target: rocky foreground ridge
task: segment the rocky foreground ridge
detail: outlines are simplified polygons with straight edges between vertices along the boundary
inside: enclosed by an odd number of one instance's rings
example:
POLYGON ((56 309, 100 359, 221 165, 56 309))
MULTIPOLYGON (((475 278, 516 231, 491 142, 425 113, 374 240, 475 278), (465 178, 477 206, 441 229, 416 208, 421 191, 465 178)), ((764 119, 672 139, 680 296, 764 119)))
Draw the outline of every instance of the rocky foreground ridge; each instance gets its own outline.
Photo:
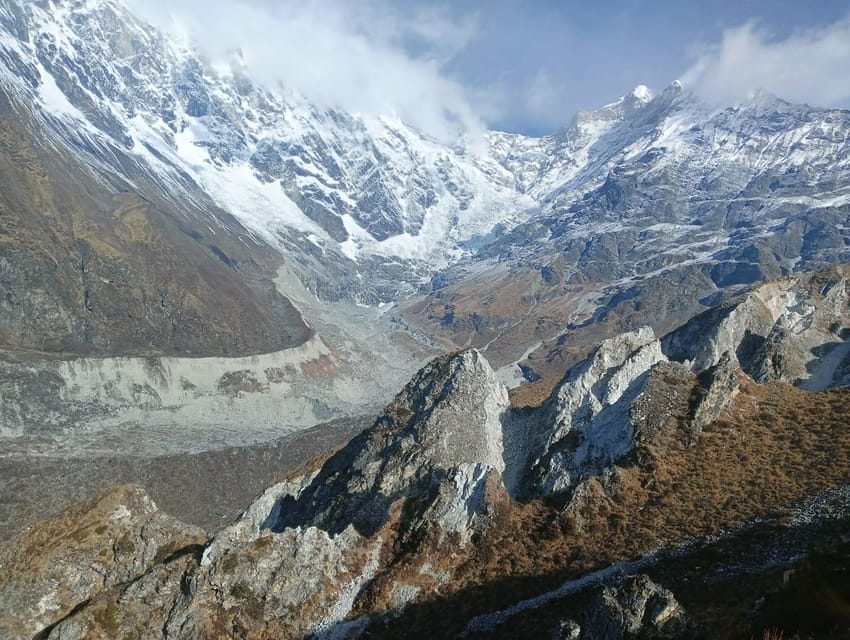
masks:
MULTIPOLYGON (((740 576, 783 570, 831 546, 839 530, 846 531, 844 484, 850 471, 850 406, 844 386, 850 373, 848 266, 763 284, 659 339, 647 328, 608 339, 568 372, 540 407, 514 409, 504 386, 479 351, 470 350, 439 357, 417 373, 373 425, 324 462, 266 490, 234 523, 210 537, 161 513, 139 487, 124 487, 35 527, 0 549, 0 636, 12 638, 272 638, 431 635, 521 634, 537 625, 541 637, 689 637, 716 632, 721 623, 685 584, 681 602, 666 584, 687 572, 668 568, 762 531, 736 558, 747 568, 729 568, 712 582, 704 570, 705 590, 725 588, 740 576), (517 629, 510 627, 530 610, 535 621, 517 629)), ((756 615, 748 610, 737 613, 745 626, 756 615)), ((766 588, 761 584, 746 596, 756 600, 766 588)), ((704 558, 687 566, 707 566, 704 558)))

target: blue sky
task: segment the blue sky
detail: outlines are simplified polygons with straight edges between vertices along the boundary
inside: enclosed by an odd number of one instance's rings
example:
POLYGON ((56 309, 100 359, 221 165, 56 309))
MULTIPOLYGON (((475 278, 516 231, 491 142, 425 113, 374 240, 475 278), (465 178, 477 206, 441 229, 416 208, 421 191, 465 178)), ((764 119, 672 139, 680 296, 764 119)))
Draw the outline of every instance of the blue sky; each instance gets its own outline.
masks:
POLYGON ((455 11, 476 13, 478 32, 448 66, 449 73, 457 75, 466 85, 483 86, 499 83, 518 88, 515 103, 492 123, 497 127, 529 133, 545 133, 566 122, 576 110, 592 108, 612 100, 640 83, 659 90, 682 75, 698 58, 702 50, 719 42, 724 32, 753 21, 773 39, 784 40, 796 31, 828 27, 850 14, 850 0, 720 0, 696 2, 648 0, 552 1, 522 2, 518 0, 497 0, 486 3, 469 1, 454 4, 455 11), (536 78, 546 80, 551 93, 535 105, 534 96, 521 90, 536 78))
POLYGON ((463 0, 451 3, 428 0, 127 0, 132 8, 161 27, 186 33, 212 57, 227 57, 237 47, 257 79, 300 92, 318 103, 360 113, 395 115, 436 136, 451 138, 460 122, 461 128, 488 127, 535 135, 549 133, 568 123, 577 110, 594 108, 614 100, 641 83, 658 92, 675 79, 683 79, 687 88, 719 103, 733 103, 754 89, 765 89, 790 100, 824 106, 850 105, 850 0, 708 0, 703 2, 647 0, 568 1, 540 0, 463 0))

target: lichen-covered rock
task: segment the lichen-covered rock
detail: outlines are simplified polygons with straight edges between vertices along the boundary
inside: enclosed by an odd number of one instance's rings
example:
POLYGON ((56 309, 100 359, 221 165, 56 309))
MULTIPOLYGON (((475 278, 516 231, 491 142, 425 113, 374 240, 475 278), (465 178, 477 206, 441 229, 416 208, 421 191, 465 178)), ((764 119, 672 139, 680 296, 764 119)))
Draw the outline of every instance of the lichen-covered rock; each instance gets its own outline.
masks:
POLYGON ((170 562, 156 565, 136 580, 101 593, 55 625, 42 632, 43 640, 111 640, 115 638, 182 638, 200 640, 185 624, 184 613, 191 599, 193 586, 192 577, 197 565, 197 555, 184 555, 170 562))
POLYGON ((350 612, 361 590, 374 576, 380 565, 383 540, 380 535, 367 540, 351 527, 332 535, 316 526, 286 528, 278 533, 267 531, 252 540, 248 539, 210 562, 203 562, 197 577, 194 597, 184 616, 183 626, 194 629, 203 637, 212 637, 220 627, 245 629, 248 634, 273 631, 278 637, 300 637, 330 629, 343 621, 350 612))

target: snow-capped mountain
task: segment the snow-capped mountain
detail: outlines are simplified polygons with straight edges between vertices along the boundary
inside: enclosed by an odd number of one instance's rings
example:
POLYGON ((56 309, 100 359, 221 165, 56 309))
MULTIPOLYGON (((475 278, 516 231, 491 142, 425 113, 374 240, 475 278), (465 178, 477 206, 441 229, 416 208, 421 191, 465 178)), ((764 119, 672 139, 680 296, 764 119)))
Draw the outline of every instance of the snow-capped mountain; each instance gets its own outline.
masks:
POLYGON ((162 190, 177 199, 186 196, 188 182, 198 185, 214 202, 238 218, 255 236, 277 247, 295 242, 313 253, 333 252, 342 260, 356 260, 363 255, 446 264, 463 242, 488 231, 496 222, 517 221, 534 202, 516 190, 512 173, 485 154, 473 154, 471 140, 449 149, 393 118, 358 116, 332 110, 320 110, 286 87, 271 91, 252 82, 237 56, 225 70, 209 64, 188 45, 172 41, 133 17, 119 3, 108 0, 75 0, 66 3, 8 4, 3 11, 4 84, 14 87, 24 100, 31 103, 58 137, 89 150, 95 161, 109 162, 102 150, 105 143, 143 160, 162 190))
POLYGON ((659 332, 670 329, 736 287, 798 271, 850 260, 850 112, 795 105, 758 91, 742 104, 724 108, 712 107, 675 82, 654 98, 642 88, 597 112, 578 115, 567 129, 539 142, 549 148, 543 154, 527 140, 502 137, 501 159, 524 176, 523 186, 539 204, 529 219, 495 236, 470 259, 459 261, 435 278, 427 301, 410 304, 408 314, 427 327, 457 344, 486 348, 493 362, 509 364, 519 356, 524 376, 555 375, 588 347, 615 330, 650 324, 659 332))
MULTIPOLYGON (((675 82, 656 94, 643 85, 546 137, 468 130, 448 145, 395 118, 317 107, 292 87, 259 84, 238 53, 224 66, 134 17, 119 0, 0 0, 0 439, 8 481, 0 500, 0 532, 21 513, 47 514, 82 485, 105 489, 100 472, 157 457, 149 471, 188 500, 182 469, 195 469, 214 526, 223 525, 218 486, 243 483, 238 469, 312 457, 344 433, 361 431, 349 444, 272 487, 214 537, 164 516, 141 490, 126 487, 34 528, 0 551, 0 635, 74 638, 144 633, 152 637, 344 637, 369 629, 378 637, 398 637, 434 618, 448 637, 485 632, 525 609, 544 623, 540 637, 579 637, 559 599, 628 571, 661 568, 691 597, 696 584, 750 593, 754 613, 765 603, 761 587, 728 589, 714 577, 750 574, 747 564, 708 575, 697 539, 728 543, 736 560, 754 521, 771 535, 810 518, 794 545, 758 543, 759 584, 806 569, 801 548, 833 547, 836 514, 845 520, 848 436, 847 393, 830 389, 850 382, 850 266, 795 273, 850 258, 850 112, 795 105, 758 91, 737 106, 714 105, 675 82), (412 380, 367 430, 357 417, 378 411, 406 379, 412 380), (683 552, 700 571, 682 573, 683 552), (233 445, 205 461, 196 455, 233 445), (796 510, 808 498, 824 507, 796 510)), ((668 592, 653 623, 684 616, 668 592)), ((646 578, 626 584, 641 585, 641 613, 661 591, 646 578)), ((584 637, 598 638, 609 618, 582 619, 584 637)))
POLYGON ((562 269, 566 278, 592 279, 607 282, 648 276, 682 264, 727 264, 728 273, 713 279, 719 287, 727 278, 749 283, 762 277, 747 264, 768 265, 769 276, 846 259, 850 194, 850 114, 845 110, 823 110, 788 103, 767 94, 756 93, 746 103, 723 109, 712 108, 684 90, 677 81, 653 99, 641 87, 620 101, 591 114, 579 114, 569 128, 546 141, 554 147, 545 160, 537 163, 533 153, 517 153, 512 162, 535 175, 528 183, 540 205, 538 213, 490 246, 485 253, 506 259, 521 242, 523 261, 532 254, 545 265, 558 253, 567 261, 562 269))
POLYGON ((188 43, 168 37, 131 15, 118 0, 29 3, 12 0, 0 8, 2 84, 21 110, 30 110, 50 143, 70 150, 100 176, 115 175, 139 189, 151 183, 163 199, 191 204, 206 215, 209 229, 221 227, 222 210, 245 228, 243 245, 264 244, 279 252, 312 292, 324 300, 348 299, 367 304, 393 301, 430 290, 431 282, 457 282, 474 263, 507 262, 512 270, 529 264, 559 281, 595 282, 622 289, 634 278, 656 275, 684 265, 711 268, 711 286, 725 286, 846 258, 850 116, 847 111, 816 109, 757 93, 743 103, 729 108, 709 105, 675 82, 655 96, 644 85, 597 111, 581 112, 561 132, 538 138, 499 132, 467 132, 452 145, 442 144, 395 118, 353 114, 315 107, 292 87, 270 87, 255 83, 237 53, 228 66, 212 63, 188 43), (449 270, 433 281, 435 271, 449 270))

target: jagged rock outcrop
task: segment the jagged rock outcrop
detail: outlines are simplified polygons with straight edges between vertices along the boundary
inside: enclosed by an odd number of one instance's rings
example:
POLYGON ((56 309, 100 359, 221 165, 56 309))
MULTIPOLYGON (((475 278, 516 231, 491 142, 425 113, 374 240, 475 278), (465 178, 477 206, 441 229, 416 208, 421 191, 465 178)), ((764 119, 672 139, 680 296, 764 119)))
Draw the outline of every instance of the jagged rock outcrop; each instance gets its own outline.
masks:
POLYGON ((763 382, 778 380, 794 383, 811 390, 821 390, 829 387, 847 383, 847 367, 850 350, 850 299, 846 267, 836 267, 811 276, 798 276, 792 303, 767 334, 753 359, 751 375, 757 380, 763 382))
POLYGON ((316 478, 298 497, 282 504, 279 519, 269 526, 278 529, 307 522, 334 532, 352 522, 358 530, 370 535, 385 522, 389 505, 395 500, 423 495, 447 478, 448 471, 466 465, 480 465, 500 474, 505 468, 502 441, 503 422, 509 407, 507 392, 483 357, 475 350, 438 358, 422 369, 387 408, 372 428, 364 432, 325 465, 316 478), (340 495, 348 496, 345 501, 337 500, 340 495))
POLYGON ((718 418, 737 394, 741 375, 747 373, 760 383, 780 379, 810 389, 823 389, 850 379, 850 308, 846 265, 763 284, 696 317, 659 340, 648 327, 605 340, 583 361, 571 368, 541 408, 514 421, 516 432, 506 437, 511 455, 523 461, 516 466, 529 470, 516 494, 547 495, 567 492, 585 477, 602 473, 604 469, 627 456, 638 442, 648 444, 670 416, 679 416, 688 423, 688 438, 692 443, 704 427, 718 418))
POLYGON ((0 636, 7 638, 28 638, 68 616, 99 593, 136 581, 160 565, 193 553, 206 542, 207 535, 197 528, 186 525, 161 512, 140 487, 125 485, 45 522, 0 548, 0 636))
POLYGON ((246 589, 268 617, 287 621, 280 631, 288 634, 327 631, 344 622, 367 592, 389 609, 401 609, 422 591, 435 588, 451 574, 453 562, 441 554, 426 554, 427 549, 463 548, 486 521, 488 506, 502 490, 498 476, 504 465, 502 454, 502 417, 508 409, 507 392, 481 355, 472 351, 437 359, 418 373, 370 429, 362 433, 311 476, 280 484, 262 496, 238 522, 215 537, 201 564, 198 593, 192 602, 193 620, 202 619, 208 611, 217 609, 239 619, 237 598, 222 601, 217 594, 246 589), (312 558, 309 572, 298 571, 298 564, 312 558))
MULTIPOLYGON (((45 629, 44 638, 112 637, 127 632, 183 638, 228 636, 291 637, 331 634, 369 622, 359 614, 361 601, 369 601, 369 611, 398 612, 419 596, 446 583, 476 533, 485 529, 493 505, 507 497, 499 476, 505 468, 501 433, 509 405, 506 390, 479 352, 469 351, 439 358, 421 370, 375 423, 314 472, 275 485, 258 498, 234 524, 217 534, 201 555, 122 574, 122 580, 104 580, 69 595, 63 611, 47 610, 40 618, 24 607, 16 620, 25 621, 33 632, 45 629)), ((104 532, 103 543, 136 535, 150 536, 130 526, 104 532)), ((46 593, 41 581, 31 587, 34 593, 46 593)), ((102 518, 102 509, 89 513, 92 519, 102 518)))
POLYGON ((355 615, 358 600, 367 597, 391 610, 401 609, 424 590, 436 588, 451 575, 453 561, 427 549, 463 549, 486 521, 488 505, 502 489, 498 474, 505 467, 502 456, 501 419, 508 407, 507 393, 481 355, 472 351, 437 359, 419 372, 370 429, 362 433, 313 475, 284 483, 265 493, 235 524, 217 535, 205 554, 198 573, 196 591, 185 620, 205 633, 225 619, 245 629, 257 628, 256 611, 246 609, 246 600, 262 612, 261 620, 273 620, 266 627, 288 637, 309 633, 321 634, 349 624, 366 624, 355 615))
POLYGON ((587 359, 570 370, 541 410, 541 419, 549 426, 542 447, 531 467, 531 483, 535 490, 545 494, 563 493, 585 474, 598 473, 628 453, 633 446, 634 426, 629 415, 631 404, 639 395, 650 371, 655 364, 666 360, 659 342, 650 328, 644 328, 604 341, 587 359))
POLYGON ((748 294, 739 299, 713 308, 696 317, 677 330, 664 337, 662 341, 664 353, 671 359, 688 363, 694 372, 699 373, 717 364, 724 353, 732 353, 738 358, 746 359, 759 341, 759 337, 767 334, 779 318, 785 301, 772 295, 748 294))
POLYGON ((583 640, 620 640, 624 638, 635 638, 654 639, 686 637, 687 615, 670 591, 656 584, 644 574, 625 578, 620 584, 601 587, 595 595, 589 609, 583 617, 579 637, 583 640))
POLYGON ((688 362, 695 373, 700 373, 718 364, 727 352, 745 372, 760 382, 781 380, 815 390, 843 383, 842 373, 850 348, 846 338, 850 323, 850 293, 847 266, 837 266, 813 273, 805 273, 760 285, 732 300, 695 317, 679 329, 665 336, 662 342, 664 353, 671 359, 688 362))

